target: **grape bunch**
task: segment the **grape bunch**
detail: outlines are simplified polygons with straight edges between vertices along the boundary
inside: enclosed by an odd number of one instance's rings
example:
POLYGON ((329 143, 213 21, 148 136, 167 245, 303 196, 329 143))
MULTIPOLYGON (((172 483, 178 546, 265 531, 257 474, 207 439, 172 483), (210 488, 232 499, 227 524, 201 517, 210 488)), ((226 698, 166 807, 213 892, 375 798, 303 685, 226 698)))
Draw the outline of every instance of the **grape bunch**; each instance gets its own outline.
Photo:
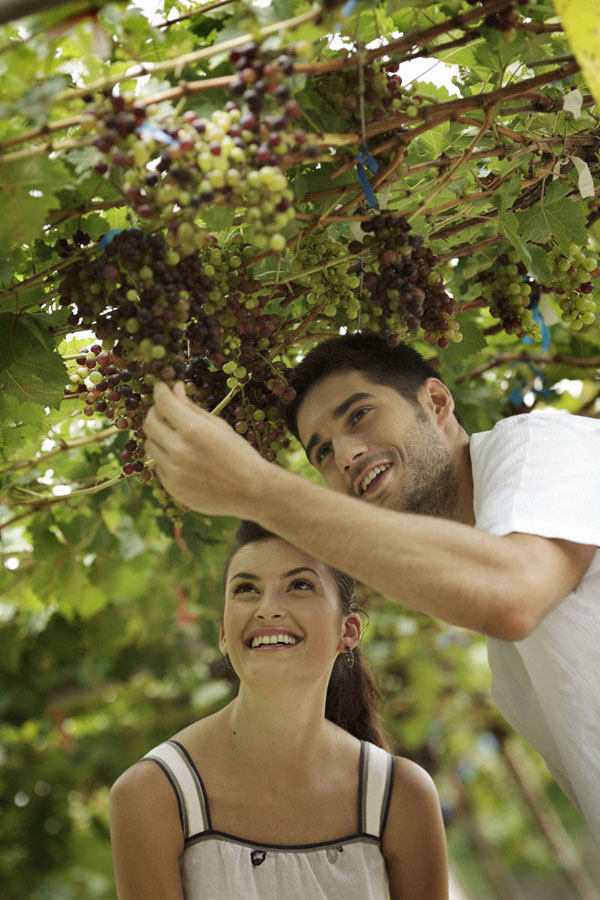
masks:
POLYGON ((182 258, 172 249, 168 248, 160 235, 146 235, 134 228, 117 234, 107 246, 93 258, 83 258, 68 269, 60 285, 60 304, 72 309, 68 322, 71 327, 90 328, 104 345, 95 345, 92 352, 77 360, 78 368, 69 379, 79 393, 81 383, 87 388, 85 414, 102 413, 121 430, 130 429, 134 432, 136 447, 125 447, 124 474, 142 470, 142 421, 151 404, 152 387, 157 378, 169 383, 185 377, 188 346, 220 361, 221 329, 218 322, 204 311, 204 306, 213 284, 204 272, 197 254, 182 258))
POLYGON ((454 309, 454 301, 446 292, 442 278, 434 269, 436 259, 431 249, 424 246, 423 238, 419 235, 410 234, 410 226, 404 217, 389 213, 379 213, 361 224, 365 237, 363 241, 352 241, 348 248, 351 253, 358 253, 363 249, 378 256, 375 268, 365 273, 362 286, 370 295, 371 304, 363 306, 361 326, 378 330, 392 345, 420 329, 424 329, 424 341, 437 344, 441 348, 447 347, 449 341, 458 342, 462 339, 457 322, 451 319, 454 309))
POLYGON ((592 295, 593 285, 591 279, 600 276, 600 268, 596 259, 591 256, 587 256, 584 250, 576 244, 571 244, 567 256, 556 246, 548 254, 548 260, 553 274, 552 289, 558 293, 562 319, 575 331, 579 331, 586 325, 592 325, 595 321, 598 310, 596 301, 592 295))
POLYGON ((521 339, 527 335, 536 341, 541 340, 541 327, 534 319, 532 304, 532 294, 536 285, 527 275, 527 269, 521 261, 517 252, 512 249, 499 255, 497 263, 488 270, 480 283, 481 294, 488 303, 491 314, 501 320, 502 326, 507 334, 515 334, 521 339))
MULTIPOLYGON (((378 121, 384 121, 390 114, 402 112, 410 116, 418 115, 421 96, 413 92, 412 86, 403 87, 399 63, 391 60, 374 60, 363 67, 364 111, 366 125, 378 121)), ((332 113, 338 116, 342 113, 347 117, 350 130, 360 134, 362 127, 360 91, 360 80, 356 55, 350 55, 347 60, 347 66, 341 71, 322 74, 315 79, 318 91, 323 98, 329 102, 332 113)), ((373 137, 369 142, 371 150, 393 138, 397 138, 399 133, 406 130, 404 126, 396 126, 393 131, 384 131, 373 137)), ((402 162, 396 172, 401 176, 405 174, 408 167, 402 162)), ((388 160, 387 156, 379 156, 379 160, 383 165, 388 160)), ((397 145, 394 152, 398 152, 397 145)))
POLYGON ((294 66, 292 56, 281 55, 271 62, 262 60, 257 42, 249 42, 230 54, 236 73, 229 84, 233 100, 206 118, 189 109, 181 115, 167 106, 144 108, 138 101, 113 96, 95 111, 98 132, 94 144, 103 157, 96 169, 104 174, 115 168, 123 169, 123 192, 134 213, 154 227, 166 227, 167 242, 186 256, 205 243, 208 231, 196 225, 204 210, 210 211, 217 205, 243 209, 248 238, 258 250, 280 253, 286 246, 284 230, 294 216, 293 199, 284 171, 297 158, 315 151, 307 143, 307 135, 295 124, 301 113, 286 81, 294 66))
POLYGON ((71 307, 69 326, 91 329, 103 342, 80 354, 69 377, 68 391, 83 395, 85 415, 102 414, 121 430, 132 430, 122 453, 124 475, 141 473, 144 481, 152 476, 144 463, 143 420, 151 405, 153 384, 159 379, 167 383, 181 380, 191 400, 212 411, 233 389, 238 393, 235 408, 226 405, 221 415, 269 459, 275 459, 284 442, 276 400, 293 400, 285 378, 285 367, 276 354, 278 316, 264 311, 269 298, 255 295, 257 285, 247 268, 242 269, 235 255, 248 249, 234 242, 222 252, 215 244, 203 252, 213 263, 204 263, 197 251, 183 258, 160 237, 132 229, 118 233, 96 257, 82 259, 69 268, 60 286, 60 305, 71 307), (237 271, 237 282, 229 276, 237 271), (207 272, 214 271, 215 281, 207 272))
POLYGON ((359 293, 360 277, 355 273, 349 271, 348 261, 322 268, 317 268, 340 257, 347 257, 349 250, 328 236, 326 232, 316 232, 303 239, 293 255, 291 271, 296 281, 306 282, 308 289, 303 298, 310 308, 321 307, 323 316, 334 320, 337 325, 344 325, 357 319, 360 308, 360 298, 359 293), (310 272, 306 277, 302 277, 302 272, 310 272), (316 267, 318 271, 311 272, 316 267))

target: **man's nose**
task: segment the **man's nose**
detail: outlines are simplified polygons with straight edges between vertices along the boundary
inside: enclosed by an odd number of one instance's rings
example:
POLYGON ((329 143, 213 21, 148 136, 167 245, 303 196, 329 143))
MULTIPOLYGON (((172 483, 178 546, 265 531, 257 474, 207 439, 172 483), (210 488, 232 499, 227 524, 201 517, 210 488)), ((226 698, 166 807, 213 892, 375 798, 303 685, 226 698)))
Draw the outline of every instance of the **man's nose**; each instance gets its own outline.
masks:
POLYGON ((338 438, 334 443, 334 450, 336 462, 339 469, 345 474, 363 457, 367 455, 368 448, 364 440, 357 437, 345 435, 338 438))

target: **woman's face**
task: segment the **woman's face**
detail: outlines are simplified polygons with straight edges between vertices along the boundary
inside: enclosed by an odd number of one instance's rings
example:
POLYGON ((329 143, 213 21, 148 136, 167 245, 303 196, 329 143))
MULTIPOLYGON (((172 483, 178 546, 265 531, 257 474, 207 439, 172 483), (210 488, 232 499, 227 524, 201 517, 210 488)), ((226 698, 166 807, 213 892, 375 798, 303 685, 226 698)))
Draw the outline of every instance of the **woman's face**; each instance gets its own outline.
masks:
POLYGON ((326 565, 299 549, 278 538, 270 538, 245 545, 232 556, 227 574, 223 620, 221 628, 220 647, 223 653, 227 652, 235 670, 242 681, 255 681, 267 676, 270 682, 276 672, 276 678, 298 675, 328 679, 337 654, 349 646, 354 647, 360 636, 360 619, 357 614, 342 616, 338 587, 332 574, 326 565))

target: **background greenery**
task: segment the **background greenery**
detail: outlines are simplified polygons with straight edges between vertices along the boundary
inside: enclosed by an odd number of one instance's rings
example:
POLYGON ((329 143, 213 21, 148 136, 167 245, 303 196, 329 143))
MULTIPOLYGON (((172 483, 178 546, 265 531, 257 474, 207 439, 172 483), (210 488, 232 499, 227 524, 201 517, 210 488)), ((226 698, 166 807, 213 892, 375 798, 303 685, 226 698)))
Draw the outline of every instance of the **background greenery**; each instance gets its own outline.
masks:
MULTIPOLYGON (((106 803, 109 786, 119 773, 158 741, 227 701, 233 689, 217 649, 221 565, 235 522, 166 510, 149 483, 121 474, 121 452, 127 436, 98 415, 86 418, 78 395, 66 391, 77 355, 94 337, 68 328, 68 310, 56 302, 62 272, 99 254, 97 242, 110 228, 157 230, 134 213, 123 191, 123 170, 99 178, 89 110, 106 102, 102 90, 130 91, 154 109, 157 123, 224 108, 234 68, 219 44, 263 36, 265 55, 300 46, 290 84, 317 159, 295 155, 281 160, 294 194, 295 219, 284 228, 288 248, 281 254, 256 253, 249 262, 279 323, 273 361, 290 362, 315 339, 358 325, 342 281, 357 257, 347 250, 360 222, 371 215, 356 169, 358 147, 364 139, 380 170, 368 174, 380 208, 404 212, 437 256, 464 340, 442 348, 410 335, 453 390, 467 429, 482 431, 504 416, 550 407, 588 416, 600 415, 600 332, 597 319, 576 332, 563 321, 547 254, 577 245, 592 259, 598 254, 598 110, 550 0, 514 5, 515 25, 502 33, 489 18, 512 6, 507 1, 393 0, 322 9, 299 0, 279 0, 259 5, 227 0, 206 4, 164 0, 154 6, 76 1, 31 4, 32 17, 15 21, 12 4, 0 2, 2 100, 0 130, 0 540, 0 710, 0 879, 4 897, 55 900, 113 897, 106 803), (499 256, 514 251, 533 279, 546 288, 541 306, 550 343, 526 342, 503 331, 481 286, 501 279, 499 256), (404 88, 396 106, 383 105, 386 87, 365 103, 349 75, 380 61, 400 64, 404 88), (305 290, 339 257, 327 294, 337 304, 334 316, 308 303, 305 290), (310 231, 317 241, 318 264, 293 267, 310 231), (90 246, 58 252, 79 228, 91 235, 90 246), (281 286, 295 295, 291 305, 282 302, 281 286), (297 27, 277 25, 300 15, 297 27)), ((578 816, 549 777, 541 761, 513 734, 492 707, 484 639, 402 610, 374 596, 364 644, 382 687, 386 725, 400 751, 424 764, 436 779, 446 817, 453 869, 469 898, 596 898, 600 861, 578 816)), ((224 249, 248 239, 247 208, 200 210, 194 223, 200 234, 210 229, 224 249)), ((279 461, 312 478, 297 446, 280 449, 279 461)), ((591 33, 595 11, 572 1, 581 31, 591 33)), ((226 335, 232 360, 239 348, 235 319, 226 335)), ((366 292, 358 294, 366 320, 374 311, 366 292)))

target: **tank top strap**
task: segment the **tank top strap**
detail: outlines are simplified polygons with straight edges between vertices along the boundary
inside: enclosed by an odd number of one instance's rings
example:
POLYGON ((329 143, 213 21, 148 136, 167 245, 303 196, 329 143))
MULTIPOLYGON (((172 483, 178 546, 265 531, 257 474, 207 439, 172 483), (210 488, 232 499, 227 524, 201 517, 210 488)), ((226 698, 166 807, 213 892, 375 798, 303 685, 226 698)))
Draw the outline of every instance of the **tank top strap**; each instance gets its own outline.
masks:
POLYGON ((168 740, 149 751, 142 759, 155 762, 163 771, 170 782, 176 794, 184 837, 186 839, 211 830, 210 814, 206 792, 201 778, 192 760, 184 746, 175 740, 168 740))
POLYGON ((360 832, 381 839, 383 835, 389 809, 394 777, 394 757, 383 749, 369 742, 363 741, 361 747, 360 779, 359 790, 359 824, 360 832))

